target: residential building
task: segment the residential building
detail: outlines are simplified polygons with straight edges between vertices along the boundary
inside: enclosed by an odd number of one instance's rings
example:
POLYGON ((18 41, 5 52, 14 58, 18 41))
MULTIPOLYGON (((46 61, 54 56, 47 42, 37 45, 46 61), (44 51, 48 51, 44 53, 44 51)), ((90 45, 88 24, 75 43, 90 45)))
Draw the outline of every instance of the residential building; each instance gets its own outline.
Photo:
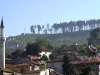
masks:
POLYGON ((88 66, 92 66, 94 70, 92 72, 93 75, 100 75, 100 58, 96 57, 88 57, 87 59, 81 60, 77 62, 74 64, 74 69, 75 67, 77 71, 80 72, 80 70, 84 67, 88 66))
POLYGON ((59 54, 61 55, 68 54, 74 55, 78 55, 78 53, 77 48, 69 46, 66 47, 60 50, 59 54))
MULTIPOLYGON (((56 72, 62 73, 62 66, 61 68, 62 64, 63 56, 59 56, 61 57, 58 57, 54 59, 47 62, 47 66, 55 69, 53 70, 56 72)), ((81 60, 81 59, 74 55, 69 55, 69 57, 71 61, 72 65, 73 64, 81 60)))

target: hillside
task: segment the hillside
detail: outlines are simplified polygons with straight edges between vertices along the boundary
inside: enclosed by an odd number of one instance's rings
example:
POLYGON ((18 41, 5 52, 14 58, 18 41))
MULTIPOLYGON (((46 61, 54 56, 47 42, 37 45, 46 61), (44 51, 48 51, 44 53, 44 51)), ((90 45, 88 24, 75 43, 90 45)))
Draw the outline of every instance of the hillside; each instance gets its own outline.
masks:
POLYGON ((22 44, 27 44, 28 42, 32 43, 35 42, 35 39, 40 36, 42 36, 46 37, 49 42, 55 46, 60 46, 64 44, 70 45, 76 43, 76 42, 82 44, 87 44, 88 40, 87 42, 87 38, 89 37, 90 30, 85 31, 87 30, 83 31, 71 32, 66 33, 52 34, 23 34, 16 36, 11 36, 7 38, 7 43, 11 43, 22 44))

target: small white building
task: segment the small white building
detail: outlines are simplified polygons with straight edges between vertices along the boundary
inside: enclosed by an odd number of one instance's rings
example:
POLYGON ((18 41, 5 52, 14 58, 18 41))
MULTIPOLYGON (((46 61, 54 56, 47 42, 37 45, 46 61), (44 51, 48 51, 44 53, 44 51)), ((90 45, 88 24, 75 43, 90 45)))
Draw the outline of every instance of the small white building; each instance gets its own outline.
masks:
POLYGON ((46 55, 49 59, 49 56, 52 52, 53 51, 49 49, 44 47, 41 47, 41 51, 42 50, 40 54, 42 58, 43 55, 46 55))

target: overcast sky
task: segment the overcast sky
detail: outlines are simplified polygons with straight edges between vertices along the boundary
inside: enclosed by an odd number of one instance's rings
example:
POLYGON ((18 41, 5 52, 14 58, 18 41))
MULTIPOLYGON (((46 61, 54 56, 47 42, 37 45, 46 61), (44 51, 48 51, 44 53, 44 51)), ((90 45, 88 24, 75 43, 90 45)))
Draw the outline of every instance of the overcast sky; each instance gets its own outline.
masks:
POLYGON ((72 21, 83 20, 96 19, 100 19, 100 0, 0 0, 0 16, 2 19, 2 15, 3 16, 5 28, 5 33, 6 37, 10 36, 14 36, 19 35, 25 31, 25 33, 30 33, 30 26, 32 25, 36 25, 38 24, 43 25, 47 25, 48 22, 51 25, 53 25, 53 23, 68 22, 72 20, 72 21))

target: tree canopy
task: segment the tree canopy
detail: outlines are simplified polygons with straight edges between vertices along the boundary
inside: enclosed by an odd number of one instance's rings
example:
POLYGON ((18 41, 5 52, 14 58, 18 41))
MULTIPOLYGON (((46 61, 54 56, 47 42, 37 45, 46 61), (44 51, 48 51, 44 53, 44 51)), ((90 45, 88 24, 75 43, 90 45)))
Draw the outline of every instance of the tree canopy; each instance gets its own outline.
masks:
POLYGON ((38 37, 35 39, 36 43, 40 45, 41 46, 47 47, 48 45, 48 41, 46 37, 38 36, 40 37, 38 37))
POLYGON ((88 44, 91 45, 91 42, 92 44, 93 40, 98 39, 100 39, 100 28, 96 28, 92 30, 91 29, 90 36, 88 39, 88 44))
POLYGON ((39 44, 35 43, 28 43, 26 47, 26 52, 24 52, 28 55, 37 55, 38 56, 41 51, 41 48, 39 44))
POLYGON ((87 50, 83 47, 81 45, 78 49, 78 54, 81 55, 87 54, 87 50))
POLYGON ((83 20, 73 21, 66 22, 54 23, 53 25, 49 26, 49 24, 45 25, 31 25, 30 27, 30 31, 35 34, 56 34, 61 33, 75 32, 79 31, 90 30, 94 29, 98 27, 100 27, 100 19, 95 20, 97 19, 92 19, 90 20, 85 20, 87 21, 83 20), (38 32, 36 33, 36 30, 38 30, 38 32))

